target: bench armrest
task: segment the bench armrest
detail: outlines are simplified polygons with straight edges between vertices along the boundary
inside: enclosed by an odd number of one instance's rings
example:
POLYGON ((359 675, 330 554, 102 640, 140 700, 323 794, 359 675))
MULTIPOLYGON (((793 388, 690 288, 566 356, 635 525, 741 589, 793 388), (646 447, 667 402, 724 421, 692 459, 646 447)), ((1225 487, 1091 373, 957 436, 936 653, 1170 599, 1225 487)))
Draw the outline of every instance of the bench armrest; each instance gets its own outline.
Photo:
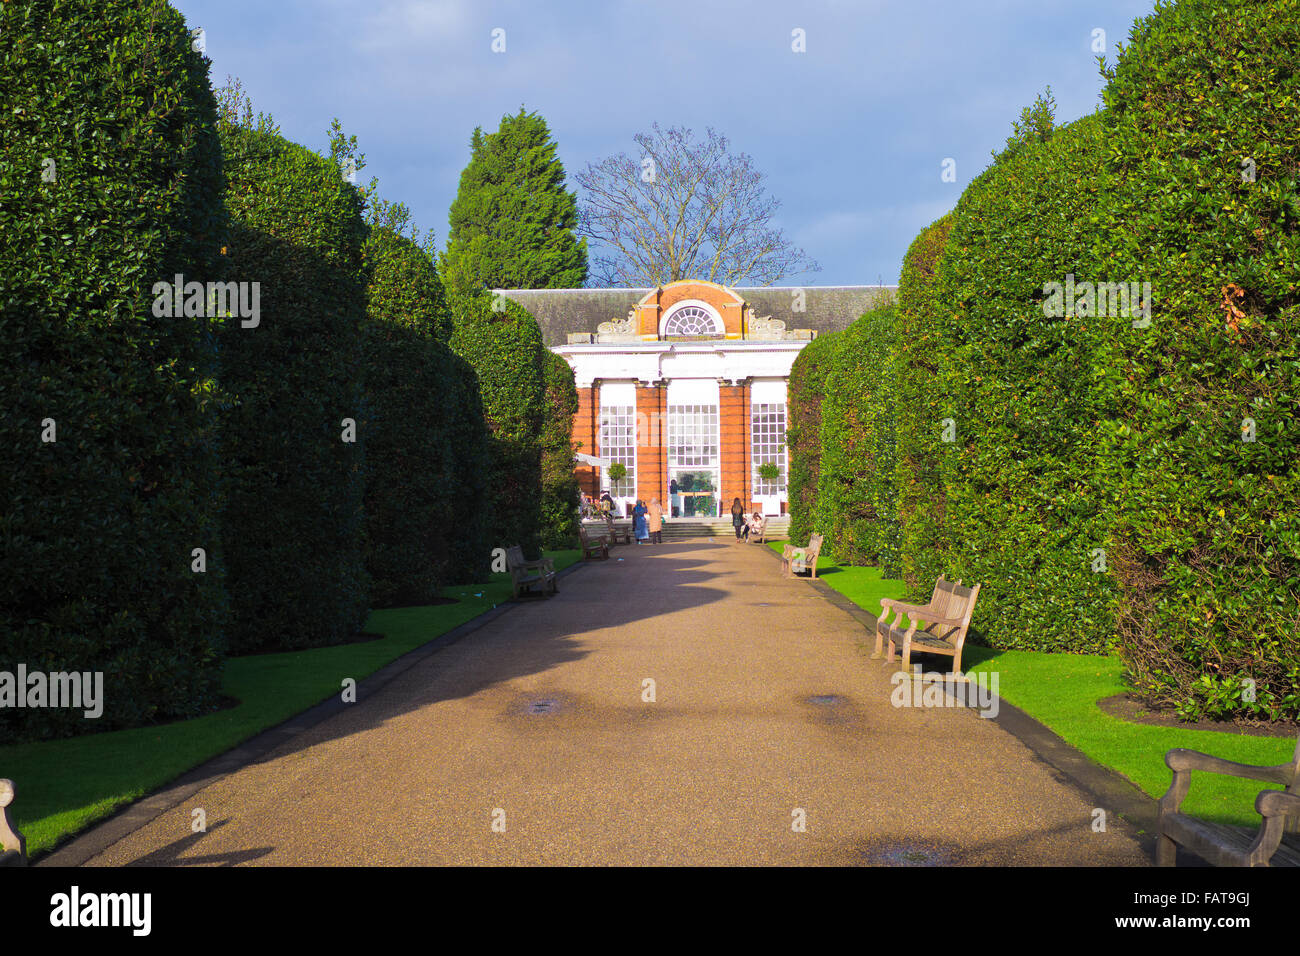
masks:
POLYGON ((912 611, 924 612, 928 610, 928 605, 925 606, 912 604, 892 599, 881 599, 882 611, 887 609, 905 612, 912 611))
POLYGON ((1296 794, 1273 790, 1265 790, 1258 795, 1256 801, 1256 809, 1264 818, 1283 816, 1289 816, 1300 817, 1300 794, 1296 794))
POLYGON ((918 620, 945 626, 960 627, 965 623, 963 619, 945 617, 931 612, 925 608, 909 609, 905 612, 915 625, 918 620))
POLYGON ((27 862, 25 837, 17 830, 9 813, 9 806, 13 802, 15 791, 12 781, 3 778, 0 782, 0 853, 13 852, 21 865, 27 862))

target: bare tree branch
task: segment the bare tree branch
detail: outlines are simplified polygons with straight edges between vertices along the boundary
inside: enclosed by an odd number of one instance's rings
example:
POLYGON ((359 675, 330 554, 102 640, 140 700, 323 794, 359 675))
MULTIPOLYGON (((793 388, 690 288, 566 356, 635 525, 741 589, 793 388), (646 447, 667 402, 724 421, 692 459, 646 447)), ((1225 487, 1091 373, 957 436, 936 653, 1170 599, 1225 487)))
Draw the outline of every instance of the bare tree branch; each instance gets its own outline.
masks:
POLYGON ((730 153, 726 138, 709 127, 704 141, 695 141, 690 130, 678 127, 663 130, 655 123, 651 132, 634 136, 643 158, 639 162, 621 153, 590 165, 574 178, 583 191, 578 232, 589 240, 591 281, 608 286, 655 286, 682 279, 703 278, 725 285, 752 284, 769 285, 785 277, 821 270, 772 223, 781 203, 766 193, 763 174, 756 170, 749 155, 730 153))

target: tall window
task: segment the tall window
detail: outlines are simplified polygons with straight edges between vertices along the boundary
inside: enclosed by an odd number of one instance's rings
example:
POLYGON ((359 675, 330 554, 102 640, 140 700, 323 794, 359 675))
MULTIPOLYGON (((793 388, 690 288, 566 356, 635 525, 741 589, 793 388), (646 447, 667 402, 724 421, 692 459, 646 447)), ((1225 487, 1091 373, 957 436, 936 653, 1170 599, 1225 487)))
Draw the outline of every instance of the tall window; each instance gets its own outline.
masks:
POLYGON ((671 314, 665 323, 664 332, 665 336, 689 336, 714 334, 717 330, 712 316, 706 309, 694 305, 681 307, 671 314))
POLYGON ((785 491, 787 471, 786 444, 786 405, 782 403, 765 403, 751 405, 751 424, 752 458, 754 470, 753 480, 756 495, 767 496, 781 495, 785 491), (775 464, 779 470, 779 476, 774 480, 764 479, 758 471, 763 464, 775 464))
POLYGON ((615 497, 629 497, 634 495, 636 462, 635 445, 635 406, 628 405, 602 406, 600 412, 600 456, 626 468, 626 475, 617 482, 611 481, 610 494, 615 497))
POLYGON ((681 405, 668 407, 669 441, 669 467, 703 467, 712 468, 717 466, 719 455, 719 414, 717 405, 681 405))

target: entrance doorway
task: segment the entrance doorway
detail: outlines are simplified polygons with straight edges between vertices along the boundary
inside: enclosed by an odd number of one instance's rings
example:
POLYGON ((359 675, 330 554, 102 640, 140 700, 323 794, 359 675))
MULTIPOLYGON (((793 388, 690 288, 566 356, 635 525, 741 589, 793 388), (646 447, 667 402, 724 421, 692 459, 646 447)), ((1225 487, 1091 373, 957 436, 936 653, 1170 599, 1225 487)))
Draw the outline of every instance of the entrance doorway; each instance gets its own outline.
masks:
POLYGON ((719 478, 716 468, 678 467, 669 468, 669 484, 672 513, 673 517, 716 517, 718 513, 718 503, 717 499, 719 478))

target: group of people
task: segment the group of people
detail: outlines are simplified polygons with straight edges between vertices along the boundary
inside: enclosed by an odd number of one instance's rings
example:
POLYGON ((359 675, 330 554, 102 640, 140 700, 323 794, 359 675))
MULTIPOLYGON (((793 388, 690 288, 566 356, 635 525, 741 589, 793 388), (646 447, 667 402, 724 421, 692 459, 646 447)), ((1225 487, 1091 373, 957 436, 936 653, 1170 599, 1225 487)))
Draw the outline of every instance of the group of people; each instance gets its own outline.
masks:
POLYGON ((618 507, 607 490, 601 495, 599 499, 595 499, 585 493, 581 494, 580 505, 580 516, 584 518, 607 516, 613 516, 618 514, 618 507))
MULTIPOLYGON (((657 498, 652 498, 649 505, 639 498, 631 511, 634 536, 638 544, 649 543, 662 543, 662 532, 664 509, 657 498)), ((737 540, 748 540, 749 535, 762 532, 763 518, 761 513, 746 514, 739 497, 735 497, 731 509, 731 514, 737 540)), ((597 501, 584 494, 582 498, 582 517, 599 515, 612 516, 617 514, 617 506, 606 490, 597 501)))
POLYGON ((751 515, 746 514, 739 497, 735 497, 730 510, 737 540, 748 540, 751 533, 759 533, 762 528, 763 517, 759 512, 755 512, 751 515))
POLYGON ((638 499, 632 511, 634 536, 638 544, 647 543, 662 543, 663 508, 657 498, 652 498, 648 507, 643 500, 638 499))

